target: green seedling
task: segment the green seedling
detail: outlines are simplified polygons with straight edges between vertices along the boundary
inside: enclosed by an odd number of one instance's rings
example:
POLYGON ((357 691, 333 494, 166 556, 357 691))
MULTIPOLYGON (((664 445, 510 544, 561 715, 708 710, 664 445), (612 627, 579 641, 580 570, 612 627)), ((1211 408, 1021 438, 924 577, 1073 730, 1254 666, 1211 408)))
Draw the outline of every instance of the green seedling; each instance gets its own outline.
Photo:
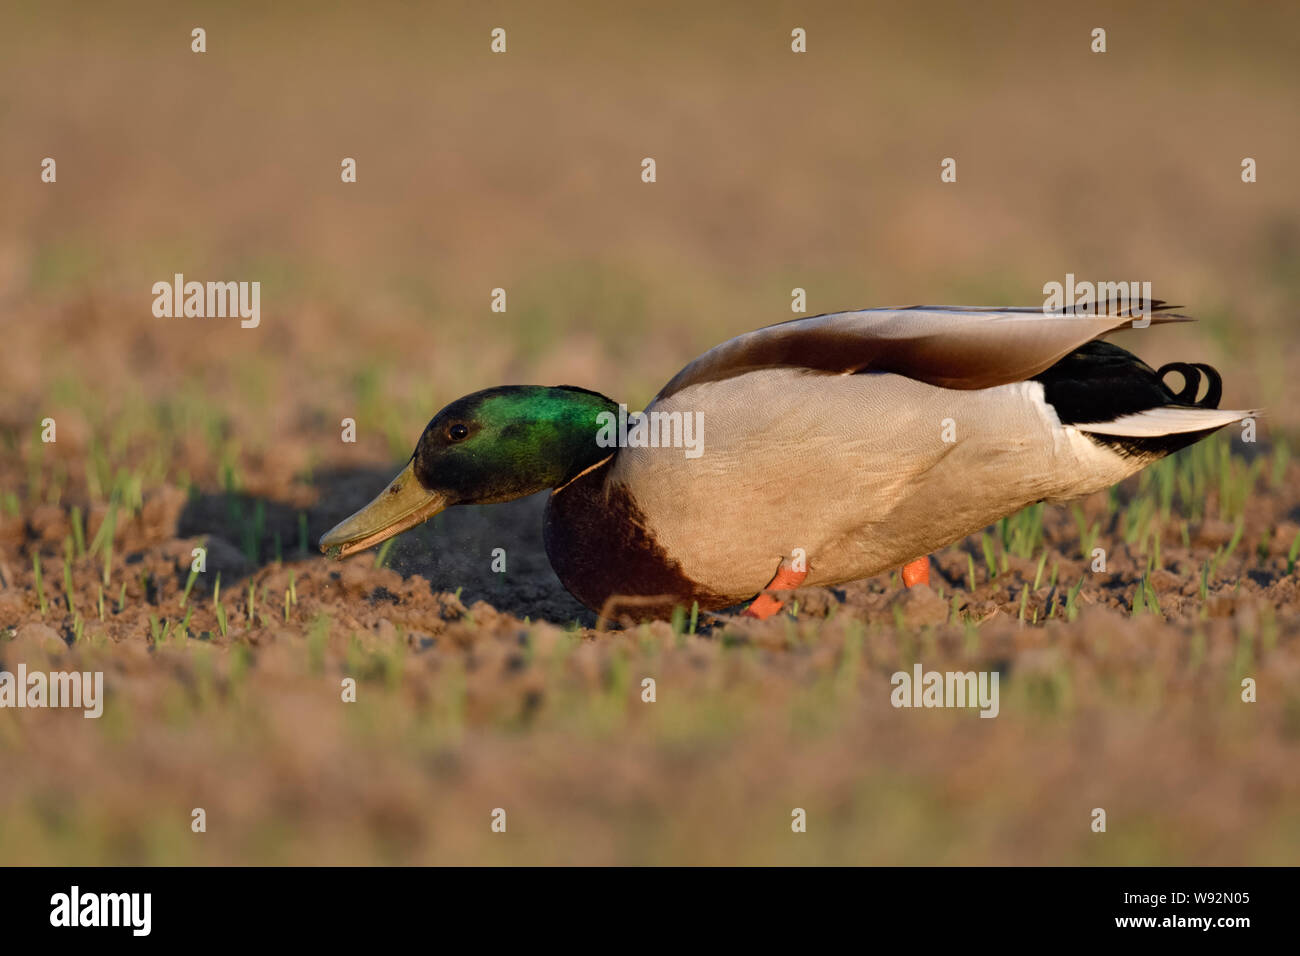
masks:
POLYGON ((1040 585, 1048 554, 1045 549, 1038 562, 1033 583, 1033 590, 1037 591, 1040 585))
POLYGON ((1135 540, 1139 540, 1144 537, 1154 511, 1154 503, 1151 498, 1143 497, 1130 504, 1123 520, 1123 536, 1126 543, 1132 546, 1135 540))
POLYGON ((180 601, 180 608, 185 609, 187 604, 189 595, 195 583, 200 572, 196 568, 191 567, 180 601))
POLYGON ((981 533, 981 546, 988 571, 990 580, 996 579, 998 573, 998 569, 992 539, 985 533, 981 533))
POLYGON ((1256 548, 1256 556, 1261 563, 1267 559, 1269 553, 1273 529, 1268 527, 1262 534, 1256 548))
POLYGON ((114 503, 109 506, 108 510, 95 535, 88 550, 89 554, 93 555, 97 553, 112 539, 114 532, 116 504, 114 503))
POLYGON ((1100 533, 1100 524, 1096 522, 1088 524, 1081 508, 1078 504, 1073 504, 1071 510, 1079 533, 1081 555, 1086 557, 1091 554, 1100 533))
POLYGON ((1158 596, 1153 584, 1150 579, 1149 575, 1144 575, 1140 583, 1144 593, 1144 602, 1148 610, 1153 613, 1163 616, 1158 596))
POLYGON ((214 609, 218 622, 220 632, 223 639, 227 634, 227 624, 225 610, 220 600, 221 579, 219 570, 214 584, 213 603, 214 609))
POLYGON ((164 619, 161 623, 155 615, 150 615, 150 625, 151 637, 155 645, 166 641, 171 628, 171 623, 170 619, 164 619))
POLYGON ((65 553, 63 568, 63 583, 67 607, 69 611, 75 612, 73 580, 72 577, 72 565, 70 553, 65 553))
POLYGON ((1076 583, 1067 593, 1066 608, 1066 617, 1068 621, 1073 621, 1078 614, 1077 603, 1078 597, 1084 583, 1084 577, 1082 575, 1076 583))
POLYGON ((111 535, 104 551, 104 557, 102 575, 101 577, 103 585, 108 586, 111 576, 111 572, 113 557, 113 545, 111 535))
POLYGON ((685 627, 685 612, 683 606, 677 605, 673 609, 670 620, 671 631, 676 636, 680 636, 684 633, 685 627))
POLYGON ((1212 574, 1217 576, 1219 570, 1226 561, 1230 559, 1239 544, 1244 531, 1244 518, 1238 518, 1233 534, 1226 547, 1220 547, 1216 552, 1213 558, 1212 574))

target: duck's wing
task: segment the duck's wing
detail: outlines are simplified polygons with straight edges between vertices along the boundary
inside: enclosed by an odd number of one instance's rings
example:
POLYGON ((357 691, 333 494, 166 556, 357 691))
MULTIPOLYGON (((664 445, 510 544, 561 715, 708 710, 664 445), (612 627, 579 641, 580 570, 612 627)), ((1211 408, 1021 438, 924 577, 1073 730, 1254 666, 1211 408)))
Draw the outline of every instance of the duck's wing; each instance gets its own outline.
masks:
MULTIPOLYGON (((824 374, 849 374, 868 371, 890 372, 948 389, 980 389, 1027 380, 1086 343, 1135 321, 1131 312, 1091 316, 1070 311, 1045 313, 1041 307, 993 308, 950 306, 916 306, 902 309, 877 309, 836 313, 796 319, 742 334, 709 350, 675 375, 655 398, 656 402, 692 385, 729 378, 761 369, 786 368, 824 374)), ((1189 321, 1158 300, 1151 303, 1150 322, 1189 321)))

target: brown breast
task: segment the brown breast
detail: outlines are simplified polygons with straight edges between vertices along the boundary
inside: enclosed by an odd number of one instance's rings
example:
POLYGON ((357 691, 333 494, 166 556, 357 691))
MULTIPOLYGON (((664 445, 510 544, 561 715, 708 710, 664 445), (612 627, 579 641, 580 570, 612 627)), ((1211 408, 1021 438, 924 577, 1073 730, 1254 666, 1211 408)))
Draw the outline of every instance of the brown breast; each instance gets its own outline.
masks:
POLYGON ((737 599, 715 594, 685 576, 678 562, 665 553, 647 527, 644 516, 624 485, 608 482, 613 457, 556 490, 549 498, 544 520, 544 543, 551 564, 565 588, 586 606, 610 620, 667 618, 677 604, 689 610, 694 601, 704 610, 720 609, 737 603, 737 599))

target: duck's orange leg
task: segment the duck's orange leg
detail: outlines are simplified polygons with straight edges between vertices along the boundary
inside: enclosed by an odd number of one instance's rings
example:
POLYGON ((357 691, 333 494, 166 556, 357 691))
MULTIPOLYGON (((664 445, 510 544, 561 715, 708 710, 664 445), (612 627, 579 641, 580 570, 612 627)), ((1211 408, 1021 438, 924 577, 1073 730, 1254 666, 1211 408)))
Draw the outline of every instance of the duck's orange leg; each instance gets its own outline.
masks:
POLYGON ((902 569, 902 579, 905 586, 909 588, 922 584, 929 585, 930 577, 930 564, 928 556, 923 556, 905 564, 902 569))
POLYGON ((800 586, 807 575, 807 571, 794 571, 783 562, 771 582, 750 604, 741 616, 755 618, 760 620, 769 618, 779 613, 784 604, 784 599, 776 597, 772 592, 792 590, 800 586))

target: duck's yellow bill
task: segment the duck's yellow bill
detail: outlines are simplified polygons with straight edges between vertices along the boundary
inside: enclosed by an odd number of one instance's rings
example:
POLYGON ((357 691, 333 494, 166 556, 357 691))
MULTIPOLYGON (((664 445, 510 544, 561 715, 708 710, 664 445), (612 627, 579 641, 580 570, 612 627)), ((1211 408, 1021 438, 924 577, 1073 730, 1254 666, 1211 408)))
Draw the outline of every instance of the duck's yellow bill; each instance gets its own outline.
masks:
POLYGON ((372 502, 334 527, 321 538, 319 544, 321 551, 331 558, 341 558, 373 546, 422 522, 443 510, 447 505, 445 496, 425 490, 416 478, 412 460, 372 502))

